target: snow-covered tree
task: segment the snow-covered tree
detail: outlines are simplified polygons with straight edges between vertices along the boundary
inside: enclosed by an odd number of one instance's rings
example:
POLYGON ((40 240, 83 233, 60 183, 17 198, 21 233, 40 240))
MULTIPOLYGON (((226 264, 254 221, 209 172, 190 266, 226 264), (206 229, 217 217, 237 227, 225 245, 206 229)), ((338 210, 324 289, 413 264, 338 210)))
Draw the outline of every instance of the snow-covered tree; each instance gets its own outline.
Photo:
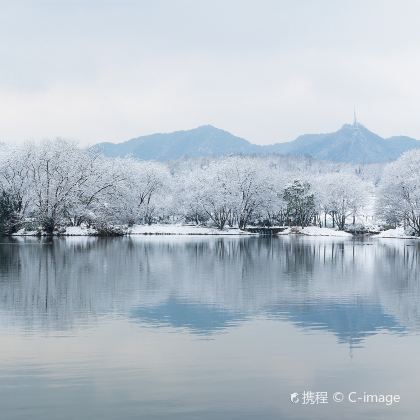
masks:
POLYGON ((223 161, 214 161, 210 163, 208 167, 201 169, 197 174, 198 185, 202 188, 198 191, 198 199, 204 212, 217 228, 222 230, 229 221, 233 221, 233 210, 236 204, 232 186, 231 171, 229 166, 223 161))
POLYGON ((116 211, 124 222, 130 225, 137 223, 146 223, 151 224, 158 215, 158 209, 162 207, 162 202, 163 194, 169 194, 170 175, 166 166, 162 164, 153 162, 142 162, 131 159, 120 160, 121 172, 124 176, 124 180, 118 188, 118 202, 116 211))
MULTIPOLYGON (((212 225, 222 229, 226 226, 245 228, 251 224, 267 225, 288 224, 305 226, 312 223, 327 226, 327 220, 341 229, 360 215, 368 196, 382 175, 382 166, 370 167, 336 163, 320 162, 312 159, 280 156, 255 157, 233 156, 228 157, 187 159, 168 163, 146 162, 128 158, 108 158, 95 151, 83 149, 71 142, 59 139, 17 146, 0 146, 0 230, 11 234, 22 227, 39 228, 50 234, 62 227, 85 224, 106 233, 122 225, 131 225, 136 223, 181 222, 212 225)), ((418 152, 411 152, 387 167, 381 185, 377 212, 386 222, 394 224, 403 223, 419 233, 418 152)))
POLYGON ((385 169, 379 192, 379 199, 377 205, 377 214, 385 221, 391 224, 402 223, 406 226, 410 227, 415 235, 420 236, 420 150, 414 150, 406 153, 396 161, 389 164, 385 169))
POLYGON ((120 166, 116 165, 114 160, 107 159, 97 154, 81 149, 75 143, 60 139, 44 141, 40 144, 29 144, 25 153, 30 157, 27 161, 29 182, 32 196, 31 205, 31 212, 44 231, 50 234, 61 225, 78 225, 84 222, 91 222, 97 220, 98 209, 106 205, 110 198, 115 196, 117 184, 125 178, 120 166))
POLYGON ((13 233, 20 228, 33 200, 33 192, 30 174, 30 164, 33 160, 32 151, 27 145, 23 146, 10 146, 2 145, 0 148, 0 189, 2 205, 2 223, 2 228, 5 233, 13 233))
POLYGON ((268 176, 266 163, 258 159, 246 158, 228 158, 224 163, 227 167, 231 183, 230 187, 231 189, 230 193, 233 199, 233 215, 240 229, 244 229, 249 223, 263 208, 265 204, 264 200, 266 197, 265 192, 268 186, 269 176, 268 176))
POLYGON ((269 179, 266 162, 258 159, 239 157, 229 157, 211 161, 204 165, 185 171, 182 175, 182 182, 178 184, 178 190, 183 197, 181 201, 188 217, 198 222, 207 220, 211 220, 219 229, 223 229, 226 224, 244 229, 249 223, 263 211, 265 203, 266 192, 269 179))
POLYGON ((327 173, 316 178, 315 187, 318 206, 324 213, 324 225, 325 223, 327 214, 331 215, 333 227, 336 226, 342 231, 347 223, 349 217, 352 217, 352 222, 354 225, 356 217, 366 204, 368 193, 368 184, 355 175, 350 173, 327 173))
POLYGON ((31 159, 29 163, 29 171, 34 197, 34 206, 35 214, 43 229, 48 233, 52 233, 64 220, 67 212, 73 205, 80 194, 81 190, 88 181, 89 170, 89 164, 86 159, 86 154, 73 143, 59 139, 55 141, 45 141, 39 145, 28 145, 31 152, 31 159))
POLYGON ((203 189, 206 184, 206 180, 201 168, 197 165, 187 167, 179 168, 174 177, 173 183, 174 195, 172 214, 175 217, 181 217, 188 223, 193 223, 197 225, 206 223, 209 219, 202 202, 202 197, 203 189))

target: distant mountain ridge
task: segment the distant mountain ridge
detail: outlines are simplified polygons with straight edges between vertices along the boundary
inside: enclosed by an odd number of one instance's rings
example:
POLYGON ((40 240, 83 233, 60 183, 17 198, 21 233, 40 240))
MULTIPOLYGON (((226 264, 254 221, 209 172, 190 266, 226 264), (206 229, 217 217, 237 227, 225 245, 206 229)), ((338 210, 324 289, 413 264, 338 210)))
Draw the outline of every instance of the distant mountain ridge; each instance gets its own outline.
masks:
POLYGON ((159 161, 172 160, 187 157, 214 156, 220 156, 232 154, 247 154, 258 151, 258 146, 252 144, 246 140, 239 137, 235 136, 228 132, 214 127, 210 125, 205 125, 197 128, 169 133, 160 133, 148 135, 132 139, 125 142, 116 144, 112 143, 101 143, 95 146, 106 155, 112 157, 132 155, 133 157, 145 160, 161 160, 159 161))
POLYGON ((205 125, 190 130, 153 134, 136 138, 120 143, 105 142, 92 146, 107 156, 116 157, 132 156, 138 159, 164 161, 190 157, 214 157, 230 155, 259 155, 278 154, 299 156, 300 155, 310 156, 316 159, 350 163, 377 163, 395 160, 403 153, 414 148, 420 148, 420 141, 404 136, 396 136, 386 139, 370 131, 356 120, 353 124, 346 124, 336 132, 321 134, 307 134, 299 136, 293 141, 268 145, 256 145, 244 139, 210 125, 205 125))

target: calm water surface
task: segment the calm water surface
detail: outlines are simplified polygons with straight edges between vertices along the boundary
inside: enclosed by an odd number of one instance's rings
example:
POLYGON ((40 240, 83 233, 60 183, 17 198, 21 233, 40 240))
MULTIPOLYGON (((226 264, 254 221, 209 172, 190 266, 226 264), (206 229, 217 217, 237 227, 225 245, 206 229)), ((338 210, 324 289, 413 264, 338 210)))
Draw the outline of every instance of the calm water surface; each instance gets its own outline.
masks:
POLYGON ((372 239, 363 241, 298 237, 260 238, 176 237, 133 237, 116 239, 74 238, 49 240, 29 239, 0 239, 0 418, 5 420, 132 419, 415 419, 420 418, 420 245, 413 241, 372 239), (402 401, 396 405, 336 403, 331 399, 333 392, 400 393, 402 401), (330 403, 310 406, 290 403, 290 393, 307 391, 328 392, 330 403))

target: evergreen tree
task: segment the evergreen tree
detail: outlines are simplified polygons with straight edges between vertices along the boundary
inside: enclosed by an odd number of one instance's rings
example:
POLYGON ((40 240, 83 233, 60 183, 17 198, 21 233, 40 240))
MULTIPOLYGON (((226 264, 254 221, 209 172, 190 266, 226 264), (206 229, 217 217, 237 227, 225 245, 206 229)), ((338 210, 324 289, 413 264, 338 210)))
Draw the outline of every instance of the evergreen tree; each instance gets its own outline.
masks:
POLYGON ((286 203, 286 208, 287 218, 289 222, 289 225, 296 226, 300 226, 303 228, 310 224, 315 214, 315 197, 311 190, 311 185, 307 182, 296 180, 292 184, 285 188, 283 195, 283 198, 286 203))
POLYGON ((6 191, 2 191, 0 194, 0 234, 10 234, 14 233, 18 230, 20 226, 19 209, 19 202, 11 194, 6 191))

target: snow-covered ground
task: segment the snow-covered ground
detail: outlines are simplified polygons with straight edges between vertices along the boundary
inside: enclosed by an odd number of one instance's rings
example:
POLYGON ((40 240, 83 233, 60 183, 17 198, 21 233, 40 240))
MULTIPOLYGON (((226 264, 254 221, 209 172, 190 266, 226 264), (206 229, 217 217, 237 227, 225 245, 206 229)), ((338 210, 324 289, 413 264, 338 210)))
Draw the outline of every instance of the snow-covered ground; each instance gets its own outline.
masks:
MULTIPOLYGON (((245 231, 234 228, 228 228, 221 230, 209 227, 204 227, 191 225, 173 224, 155 224, 151 225, 134 225, 133 227, 122 229, 128 235, 242 235, 258 235, 258 234, 245 231)), ((288 228, 279 235, 300 234, 310 236, 323 236, 346 237, 351 237, 352 235, 348 233, 328 228, 310 227, 305 227, 304 229, 298 227, 288 228)), ((71 226, 60 232, 60 236, 93 236, 98 233, 95 229, 84 227, 71 226)), ((13 236, 37 236, 37 231, 26 231, 22 229, 13 236)))
POLYGON ((353 235, 349 233, 329 228, 322 228, 315 226, 310 226, 302 229, 298 227, 288 228, 279 235, 300 234, 307 236, 321 236, 342 237, 352 237, 353 235))
POLYGON ((172 224, 174 225, 166 224, 157 224, 153 225, 136 225, 132 227, 127 230, 127 234, 141 234, 172 235, 253 235, 252 233, 233 228, 221 230, 213 228, 190 225, 172 224))
MULTIPOLYGON (((123 228, 124 233, 128 235, 231 235, 229 236, 238 235, 259 235, 258 234, 240 230, 236 228, 227 228, 222 231, 214 228, 190 225, 174 224, 156 224, 152 225, 135 225, 129 228, 123 228)), ((345 237, 349 238, 354 236, 350 233, 329 228, 322 228, 315 226, 311 226, 303 228, 297 227, 288 228, 277 235, 292 235, 294 234, 317 237, 345 237)), ((97 231, 91 228, 71 226, 60 232, 60 236, 97 236, 97 231)), ((408 235, 401 226, 397 228, 383 231, 372 237, 377 238, 417 239, 417 237, 408 235)), ((39 234, 35 231, 26 231, 23 228, 12 236, 36 236, 39 234)))
POLYGON ((411 236, 406 233, 405 232, 403 227, 398 227, 396 228, 383 231, 373 237, 378 238, 389 238, 408 239, 418 239, 418 237, 412 236, 411 236))
POLYGON ((77 226, 70 226, 65 229, 65 233, 63 233, 63 235, 68 236, 85 236, 94 235, 97 233, 95 229, 77 226))
MULTIPOLYGON (((97 234, 97 231, 94 229, 85 227, 77 226, 68 226, 70 227, 66 227, 64 231, 60 232, 61 237, 62 236, 92 236, 97 234)), ((35 231, 28 231, 24 229, 20 229, 20 230, 12 235, 13 236, 38 236, 40 232, 33 230, 35 231)))
POLYGON ((15 233, 12 234, 12 236, 37 236, 37 232, 35 231, 28 231, 24 229, 21 229, 15 233))
MULTIPOLYGON (((221 230, 213 228, 189 225, 173 224, 156 224, 152 225, 135 225, 129 228, 122 228, 123 232, 128 235, 256 235, 256 234, 244 231, 234 228, 227 228, 221 231, 221 230)), ((94 229, 81 226, 70 226, 58 234, 61 236, 93 236, 97 235, 97 231, 94 229)), ((12 236, 38 236, 38 231, 26 231, 23 228, 12 236)))

